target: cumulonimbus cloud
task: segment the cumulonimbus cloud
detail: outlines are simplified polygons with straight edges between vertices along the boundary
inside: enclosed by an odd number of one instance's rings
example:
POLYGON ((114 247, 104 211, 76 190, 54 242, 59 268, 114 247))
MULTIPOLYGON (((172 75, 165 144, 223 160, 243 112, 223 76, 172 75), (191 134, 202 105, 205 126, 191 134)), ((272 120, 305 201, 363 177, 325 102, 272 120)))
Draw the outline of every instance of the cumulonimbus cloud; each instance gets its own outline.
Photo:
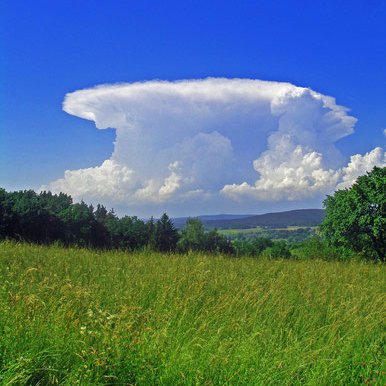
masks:
POLYGON ((116 139, 113 155, 99 166, 65 172, 64 177, 40 188, 68 192, 75 197, 134 207, 147 204, 164 205, 171 202, 187 206, 191 200, 237 201, 281 201, 298 200, 327 194, 337 188, 350 186, 357 176, 377 165, 386 165, 385 150, 377 148, 364 155, 353 155, 348 165, 344 165, 344 159, 335 145, 339 139, 352 134, 356 119, 350 115, 345 107, 337 105, 334 98, 320 94, 308 88, 298 87, 291 84, 247 79, 208 78, 203 80, 165 81, 153 81, 127 84, 103 85, 67 94, 63 106, 67 113, 93 121, 98 129, 116 128, 116 139))

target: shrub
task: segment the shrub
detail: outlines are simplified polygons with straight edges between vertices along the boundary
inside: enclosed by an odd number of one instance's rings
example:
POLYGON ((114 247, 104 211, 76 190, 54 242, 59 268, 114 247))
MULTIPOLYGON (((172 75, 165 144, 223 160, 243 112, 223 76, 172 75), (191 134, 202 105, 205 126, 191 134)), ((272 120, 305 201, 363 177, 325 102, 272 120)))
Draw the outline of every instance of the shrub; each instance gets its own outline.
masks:
POLYGON ((330 245, 324 240, 319 236, 315 236, 307 239, 302 242, 297 244, 292 250, 292 254, 296 257, 300 259, 310 259, 333 260, 337 260, 335 259, 343 260, 351 258, 355 256, 354 252, 346 248, 340 247, 334 247, 330 245))
POLYGON ((275 259, 280 258, 289 258, 291 257, 291 253, 288 244, 283 240, 277 240, 279 241, 274 241, 272 246, 267 249, 268 255, 270 257, 275 259))

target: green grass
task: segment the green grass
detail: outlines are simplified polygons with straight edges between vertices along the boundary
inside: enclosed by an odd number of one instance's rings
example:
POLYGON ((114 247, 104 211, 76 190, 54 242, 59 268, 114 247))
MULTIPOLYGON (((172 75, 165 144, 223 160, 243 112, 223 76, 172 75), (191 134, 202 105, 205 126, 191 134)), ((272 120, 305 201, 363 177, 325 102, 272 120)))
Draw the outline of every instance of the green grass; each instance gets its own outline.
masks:
POLYGON ((0 385, 77 385, 154 385, 350 385, 368 383, 383 385, 385 381, 382 365, 384 337, 385 267, 368 263, 282 260, 242 259, 199 255, 178 256, 149 253, 98 252, 80 249, 63 249, 59 247, 43 247, 5 242, 0 245, 0 385))
POLYGON ((256 228, 237 229, 219 229, 218 231, 220 234, 227 235, 244 234, 252 234, 259 233, 265 229, 261 227, 254 227, 256 228))
POLYGON ((289 231, 293 231, 305 229, 310 229, 314 230, 318 227, 311 227, 295 226, 291 226, 280 228, 266 228, 258 226, 253 228, 225 229, 220 229, 216 230, 221 234, 226 235, 232 235, 240 233, 245 234, 249 234, 260 233, 268 230, 269 231, 275 231, 280 230, 289 231))
POLYGON ((259 237, 264 237, 276 240, 286 240, 289 242, 298 242, 302 241, 311 236, 315 235, 317 227, 310 227, 291 226, 284 228, 267 228, 259 227, 244 229, 221 229, 217 231, 224 236, 233 240, 253 240, 259 237))

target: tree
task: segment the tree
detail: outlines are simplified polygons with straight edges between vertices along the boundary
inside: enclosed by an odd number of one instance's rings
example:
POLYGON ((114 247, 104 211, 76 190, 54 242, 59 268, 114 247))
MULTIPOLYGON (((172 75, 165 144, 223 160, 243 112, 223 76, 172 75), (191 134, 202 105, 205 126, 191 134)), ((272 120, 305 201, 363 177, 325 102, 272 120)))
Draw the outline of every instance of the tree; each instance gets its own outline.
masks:
POLYGON ((273 243, 271 239, 264 237, 256 237, 252 242, 253 248, 254 246, 255 255, 257 255, 257 256, 262 254, 262 252, 268 248, 273 246, 273 243))
POLYGON ((147 221, 146 226, 146 227, 147 247, 151 250, 155 250, 156 248, 156 225, 153 216, 151 216, 151 218, 147 221))
POLYGON ((234 253, 234 249, 231 243, 225 236, 220 234, 217 230, 218 229, 214 229, 210 231, 205 233, 205 246, 204 244, 205 251, 212 252, 228 254, 232 254, 234 253))
POLYGON ((11 194, 6 192, 4 189, 0 188, 0 239, 7 237, 13 237, 18 221, 16 214, 12 210, 13 206, 13 202, 11 199, 11 194))
POLYGON ((194 218, 189 218, 186 223, 186 227, 182 231, 180 239, 177 246, 180 252, 195 251, 199 251, 217 253, 233 253, 233 248, 230 242, 222 235, 220 235, 216 229, 206 232, 200 219, 194 218))
POLYGON ((86 205, 83 201, 80 203, 74 204, 60 213, 59 217, 63 221, 65 229, 64 234, 64 238, 67 245, 89 246, 87 247, 95 246, 99 246, 99 241, 96 229, 96 221, 93 214, 93 208, 86 205))
POLYGON ((263 237, 258 237, 252 240, 233 240, 233 246, 238 256, 252 256, 256 257, 261 255, 266 249, 272 247, 273 243, 271 239, 263 237))
POLYGON ((58 195, 52 193, 48 191, 43 191, 38 196, 40 204, 46 209, 53 215, 58 215, 62 211, 68 208, 72 205, 73 202, 72 197, 63 193, 59 193, 58 195))
POLYGON ((175 228, 172 222, 169 218, 165 212, 161 217, 156 224, 155 235, 155 239, 156 249, 161 252, 167 252, 174 251, 179 238, 178 232, 175 228))
POLYGON ((97 207, 94 212, 94 217, 97 222, 104 224, 106 221, 108 217, 108 212, 104 205, 97 204, 97 207))
POLYGON ((326 238, 330 245, 344 247, 363 254, 367 258, 385 261, 386 255, 386 167, 380 168, 375 166, 372 171, 358 178, 351 188, 336 191, 333 196, 327 196, 324 202, 325 212, 325 218, 321 226, 322 235, 326 238))
POLYGON ((289 247, 286 241, 282 240, 278 240, 273 242, 272 246, 268 249, 269 251, 269 256, 272 258, 289 258, 291 257, 291 253, 289 249, 289 247))
POLYGON ((187 219, 185 228, 181 231, 181 236, 178 242, 178 250, 181 252, 204 250, 206 246, 205 231, 202 222, 197 218, 191 218, 187 219))
POLYGON ((146 224, 135 216, 131 217, 129 216, 125 216, 118 220, 120 228, 119 238, 120 248, 127 250, 134 250, 145 246, 147 242, 146 224))
POLYGON ((33 190, 15 192, 8 194, 12 203, 12 211, 13 215, 12 226, 12 236, 19 239, 34 242, 51 242, 56 236, 59 237, 56 231, 60 223, 44 206, 39 197, 33 190))

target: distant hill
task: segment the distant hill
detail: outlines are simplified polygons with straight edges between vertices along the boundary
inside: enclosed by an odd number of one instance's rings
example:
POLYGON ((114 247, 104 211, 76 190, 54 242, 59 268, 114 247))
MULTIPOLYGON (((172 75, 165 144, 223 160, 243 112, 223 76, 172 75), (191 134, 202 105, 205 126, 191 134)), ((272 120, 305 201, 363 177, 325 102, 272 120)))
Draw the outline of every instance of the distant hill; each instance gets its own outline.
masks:
MULTIPOLYGON (((302 227, 316 226, 320 224, 324 217, 324 210, 320 209, 301 209, 282 212, 269 213, 260 215, 224 215, 202 216, 198 216, 204 224, 205 228, 210 229, 216 228, 219 229, 243 229, 254 228, 258 226, 272 228, 282 228, 290 226, 304 226, 302 227)), ((182 228, 186 224, 187 217, 173 219, 174 223, 177 228, 182 228)))

